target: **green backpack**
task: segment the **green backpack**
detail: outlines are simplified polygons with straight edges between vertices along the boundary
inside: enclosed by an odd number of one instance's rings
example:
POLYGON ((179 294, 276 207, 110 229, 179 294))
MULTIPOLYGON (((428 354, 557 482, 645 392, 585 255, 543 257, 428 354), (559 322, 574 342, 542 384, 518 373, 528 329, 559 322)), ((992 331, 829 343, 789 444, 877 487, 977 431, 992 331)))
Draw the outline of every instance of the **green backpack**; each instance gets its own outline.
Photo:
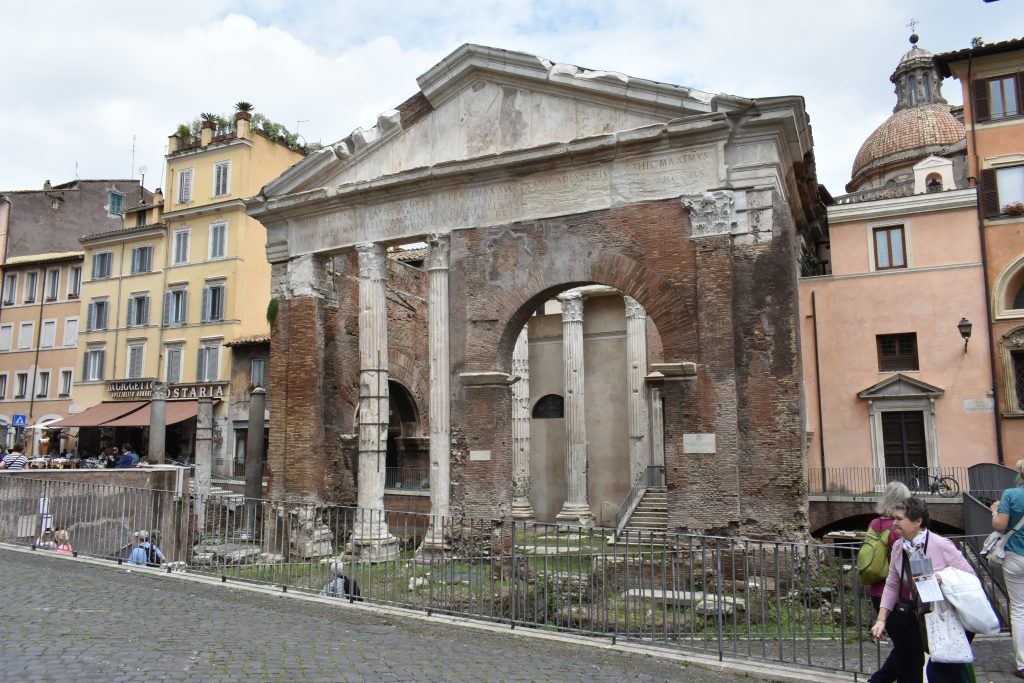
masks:
POLYGON ((861 584, 866 586, 878 583, 885 580, 889 572, 889 545, 890 529, 883 531, 877 531, 869 529, 863 542, 858 552, 856 565, 861 584))

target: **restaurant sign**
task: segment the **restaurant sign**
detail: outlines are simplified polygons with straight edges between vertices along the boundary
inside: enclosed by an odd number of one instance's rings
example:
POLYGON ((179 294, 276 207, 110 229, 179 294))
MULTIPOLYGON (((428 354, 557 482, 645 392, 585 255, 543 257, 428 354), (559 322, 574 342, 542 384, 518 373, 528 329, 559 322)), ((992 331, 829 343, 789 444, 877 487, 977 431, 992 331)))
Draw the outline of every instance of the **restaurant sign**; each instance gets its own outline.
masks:
MULTIPOLYGON (((227 382, 208 382, 202 383, 168 384, 168 399, 175 400, 206 398, 223 399, 227 382)), ((139 380, 121 380, 107 381, 106 387, 112 399, 122 399, 135 400, 152 398, 155 380, 149 379, 139 380)))

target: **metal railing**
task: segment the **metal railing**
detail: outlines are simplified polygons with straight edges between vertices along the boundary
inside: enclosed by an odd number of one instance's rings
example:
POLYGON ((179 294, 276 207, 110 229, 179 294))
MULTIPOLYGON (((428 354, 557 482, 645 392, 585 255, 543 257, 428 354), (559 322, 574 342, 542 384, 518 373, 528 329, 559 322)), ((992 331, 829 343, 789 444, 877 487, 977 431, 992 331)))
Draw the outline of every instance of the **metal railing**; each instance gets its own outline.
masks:
POLYGON ((911 491, 931 496, 932 477, 951 477, 957 481, 960 494, 970 490, 967 467, 915 468, 895 468, 845 467, 817 468, 808 468, 808 489, 810 494, 853 495, 878 495, 890 481, 900 481, 906 484, 911 491))
POLYGON ((429 468, 423 467, 386 467, 385 480, 385 488, 418 491, 429 491, 429 468))
POLYGON ((982 463, 971 466, 967 471, 968 488, 973 496, 986 502, 1000 498, 1003 491, 1016 485, 1015 481, 1016 473, 1013 469, 995 463, 982 463))
POLYGON ((678 534, 638 534, 612 544, 609 530, 468 517, 435 518, 425 514, 284 501, 191 496, 119 487, 36 480, 24 476, 0 476, 0 542, 32 545, 48 514, 51 526, 66 529, 77 553, 124 562, 132 547, 132 531, 157 531, 158 542, 172 569, 328 596, 509 624, 568 631, 602 637, 636 639, 688 650, 859 673, 875 671, 884 652, 867 635, 875 615, 851 565, 856 545, 780 542, 678 534))

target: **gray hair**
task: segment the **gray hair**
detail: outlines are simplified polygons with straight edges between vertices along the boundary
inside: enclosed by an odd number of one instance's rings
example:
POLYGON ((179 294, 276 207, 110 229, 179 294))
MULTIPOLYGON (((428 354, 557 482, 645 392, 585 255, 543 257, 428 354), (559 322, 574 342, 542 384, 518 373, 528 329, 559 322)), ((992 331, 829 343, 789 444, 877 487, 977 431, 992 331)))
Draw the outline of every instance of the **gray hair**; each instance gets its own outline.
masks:
POLYGON ((911 492, 904 483, 897 481, 892 481, 886 487, 878 501, 875 509, 877 514, 881 516, 890 517, 895 509, 901 509, 906 500, 911 496, 911 492))
POLYGON ((1021 459, 1017 461, 1015 468, 1018 472, 1024 474, 1024 459, 1021 459))

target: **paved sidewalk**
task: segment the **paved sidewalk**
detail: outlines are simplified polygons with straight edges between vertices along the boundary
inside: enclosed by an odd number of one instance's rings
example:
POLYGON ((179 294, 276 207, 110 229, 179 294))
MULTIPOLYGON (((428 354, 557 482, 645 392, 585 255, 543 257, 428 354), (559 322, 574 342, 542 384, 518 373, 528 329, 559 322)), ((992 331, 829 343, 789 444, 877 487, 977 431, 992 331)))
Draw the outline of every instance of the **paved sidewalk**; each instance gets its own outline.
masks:
POLYGON ((196 581, 182 580, 145 570, 130 570, 51 555, 44 551, 32 553, 0 548, 0 681, 178 681, 212 683, 227 681, 546 681, 691 681, 699 683, 770 680, 757 674, 757 664, 737 673, 723 672, 647 656, 433 622, 196 581))

